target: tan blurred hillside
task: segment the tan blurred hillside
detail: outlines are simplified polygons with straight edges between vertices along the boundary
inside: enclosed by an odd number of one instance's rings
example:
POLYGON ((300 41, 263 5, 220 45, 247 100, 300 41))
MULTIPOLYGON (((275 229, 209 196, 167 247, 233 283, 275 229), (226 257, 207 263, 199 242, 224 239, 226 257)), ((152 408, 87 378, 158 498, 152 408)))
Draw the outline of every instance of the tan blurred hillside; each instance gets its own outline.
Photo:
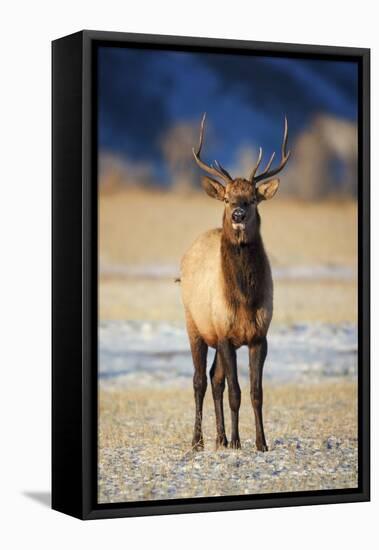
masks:
MULTIPOLYGON (((133 190, 101 195, 99 203, 99 223, 100 259, 108 264, 124 264, 179 263, 181 256, 199 234, 211 228, 221 226, 223 205, 201 192, 184 195, 155 191, 133 190)), ((273 263, 277 265, 306 264, 340 264, 355 265, 357 252, 357 210, 355 201, 315 202, 299 202, 282 198, 279 193, 272 201, 261 204, 262 231, 266 247, 273 263)))

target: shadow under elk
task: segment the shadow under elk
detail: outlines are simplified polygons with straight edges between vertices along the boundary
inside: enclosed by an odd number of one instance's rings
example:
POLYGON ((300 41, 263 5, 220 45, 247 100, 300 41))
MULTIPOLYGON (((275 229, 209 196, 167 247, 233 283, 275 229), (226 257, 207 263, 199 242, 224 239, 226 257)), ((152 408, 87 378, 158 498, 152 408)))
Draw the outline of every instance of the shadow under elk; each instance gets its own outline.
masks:
POLYGON ((236 350, 242 346, 249 346, 250 392, 256 427, 256 448, 260 451, 267 451, 262 414, 263 395, 262 386, 262 374, 267 351, 267 335, 273 312, 273 285, 270 266, 260 232, 260 217, 257 204, 273 197, 279 186, 279 179, 270 179, 284 168, 291 154, 287 150, 288 130, 286 117, 279 167, 271 169, 275 152, 261 173, 257 173, 262 160, 262 149, 260 148, 257 162, 248 179, 232 177, 217 161, 212 165, 207 165, 200 157, 204 135, 205 113, 201 121, 199 145, 197 150, 193 149, 194 158, 199 167, 214 178, 204 176, 201 184, 209 196, 224 202, 224 208, 222 228, 210 230, 199 237, 184 256, 181 263, 181 287, 187 327, 194 367, 193 381, 196 412, 192 446, 194 450, 203 449, 202 420, 203 402, 207 385, 206 367, 208 347, 215 348, 216 352, 210 374, 217 429, 216 448, 228 446, 224 423, 223 396, 226 378, 231 412, 231 447, 237 449, 241 447, 238 426, 241 395, 237 372, 236 350))

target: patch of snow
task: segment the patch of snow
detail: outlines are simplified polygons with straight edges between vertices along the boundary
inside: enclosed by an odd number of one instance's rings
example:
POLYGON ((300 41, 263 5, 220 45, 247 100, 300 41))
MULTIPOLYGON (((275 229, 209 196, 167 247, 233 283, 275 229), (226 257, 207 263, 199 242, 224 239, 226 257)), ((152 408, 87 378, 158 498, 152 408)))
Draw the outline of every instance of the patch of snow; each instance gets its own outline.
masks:
MULTIPOLYGON (((99 323, 99 379, 101 383, 110 386, 140 386, 149 387, 170 385, 187 386, 191 383, 193 372, 192 360, 185 328, 165 322, 112 321, 99 323)), ((268 337, 268 355, 265 363, 264 378, 273 382, 313 382, 332 377, 355 377, 357 373, 357 356, 358 338, 356 325, 348 324, 337 325, 317 323, 306 323, 289 326, 271 327, 268 337)), ((241 383, 247 383, 249 374, 247 347, 238 350, 238 370, 241 383)), ((214 350, 210 349, 208 353, 208 365, 210 369, 214 355, 214 350)))

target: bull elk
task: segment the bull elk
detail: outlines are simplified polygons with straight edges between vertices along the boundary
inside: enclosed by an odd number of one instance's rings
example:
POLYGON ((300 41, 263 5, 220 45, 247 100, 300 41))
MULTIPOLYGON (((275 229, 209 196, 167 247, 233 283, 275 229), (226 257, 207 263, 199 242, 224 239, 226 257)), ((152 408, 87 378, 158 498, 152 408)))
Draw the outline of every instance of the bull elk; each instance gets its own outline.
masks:
POLYGON ((234 178, 216 161, 211 165, 206 164, 200 157, 204 137, 205 113, 201 120, 199 144, 197 150, 193 149, 193 156, 198 166, 212 177, 204 176, 201 185, 209 196, 224 202, 224 208, 222 228, 207 231, 196 240, 184 256, 181 263, 181 284, 186 323, 194 367, 193 381, 196 412, 192 446, 195 451, 204 448, 202 429, 202 408, 207 385, 206 367, 208 347, 215 348, 216 352, 210 374, 217 429, 216 448, 228 446, 224 423, 223 396, 226 378, 231 412, 231 435, 230 448, 240 449, 239 425, 239 413, 241 394, 237 373, 236 350, 242 346, 249 346, 250 392, 256 427, 256 448, 260 451, 267 451, 262 414, 263 393, 262 388, 262 374, 267 351, 267 335, 273 312, 273 285, 270 266, 260 232, 260 217, 257 204, 273 197, 279 186, 279 178, 271 179, 285 167, 290 155, 287 151, 288 128, 286 119, 279 166, 271 170, 275 152, 271 157, 266 167, 258 174, 262 158, 262 148, 260 148, 257 161, 248 179, 234 178))

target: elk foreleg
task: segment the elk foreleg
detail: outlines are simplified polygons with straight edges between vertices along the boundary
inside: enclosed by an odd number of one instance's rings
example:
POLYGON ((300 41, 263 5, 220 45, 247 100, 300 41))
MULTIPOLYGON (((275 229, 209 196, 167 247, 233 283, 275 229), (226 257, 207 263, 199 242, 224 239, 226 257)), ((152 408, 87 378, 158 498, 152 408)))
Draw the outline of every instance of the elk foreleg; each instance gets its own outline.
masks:
POLYGON ((263 423, 262 407, 263 405, 263 393, 262 384, 263 368, 267 353, 267 340, 265 337, 254 343, 249 346, 250 385, 250 394, 255 417, 256 435, 256 448, 260 451, 267 451, 268 449, 265 438, 263 423))
POLYGON ((192 443, 192 448, 195 450, 202 450, 204 447, 204 443, 202 431, 202 420, 203 402, 207 386, 206 367, 206 363, 208 347, 205 342, 193 327, 187 332, 189 332, 190 343, 194 367, 193 384, 196 410, 195 415, 195 422, 192 443))

